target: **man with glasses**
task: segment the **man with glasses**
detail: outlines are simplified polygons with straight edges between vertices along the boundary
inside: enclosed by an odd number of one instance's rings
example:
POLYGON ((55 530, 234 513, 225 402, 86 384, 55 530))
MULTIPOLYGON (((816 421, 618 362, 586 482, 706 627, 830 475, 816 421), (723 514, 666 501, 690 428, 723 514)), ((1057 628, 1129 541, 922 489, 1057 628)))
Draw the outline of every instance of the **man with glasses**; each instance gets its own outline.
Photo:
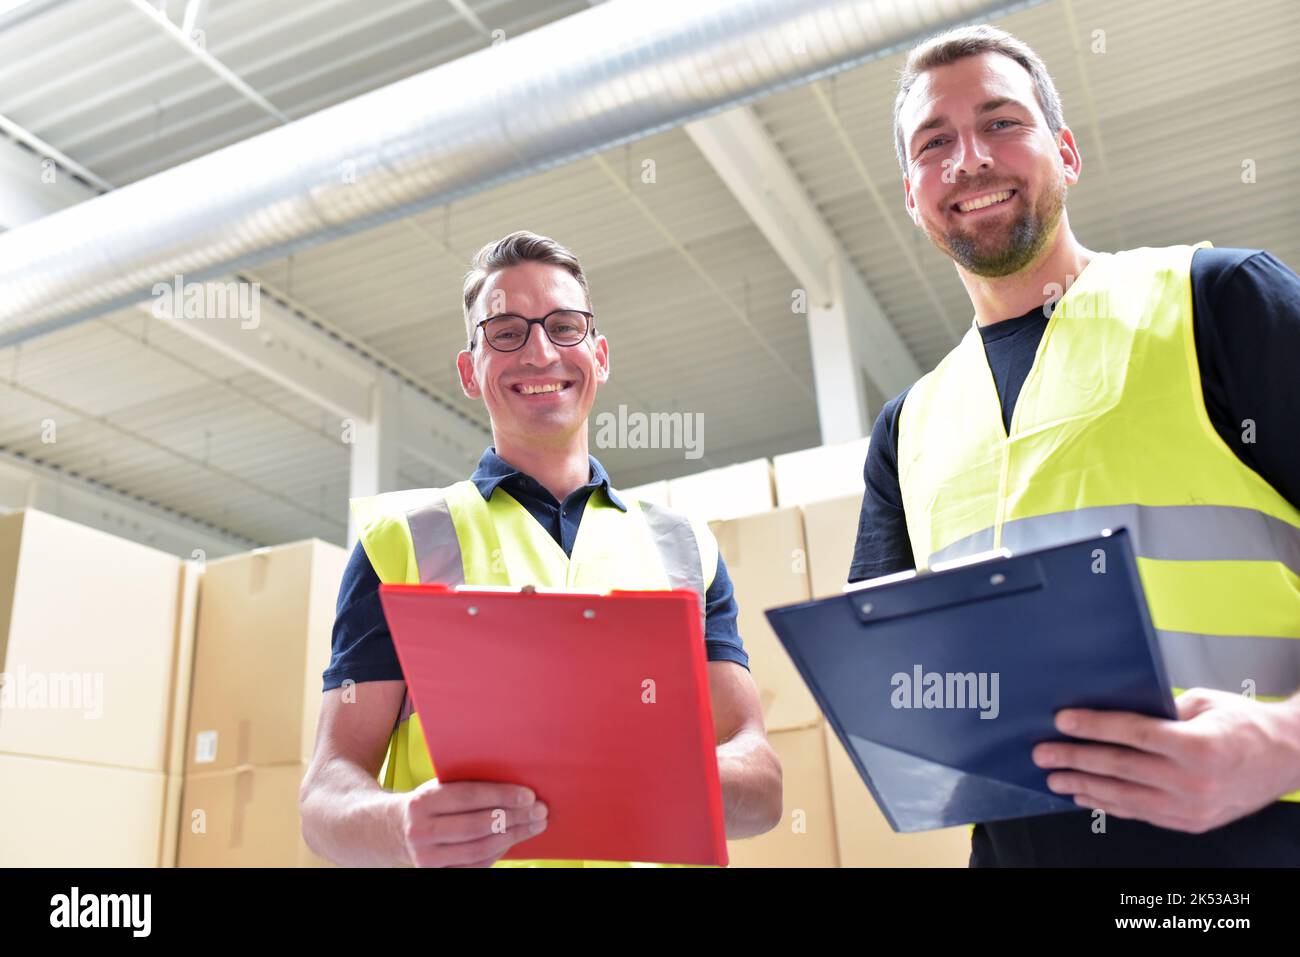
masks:
MULTIPOLYGON (((727 837, 748 837, 770 830, 781 816, 781 767, 765 733, 761 706, 736 625, 737 610, 728 574, 708 525, 615 492, 603 467, 588 451, 588 417, 598 389, 609 377, 609 346, 596 330, 585 274, 573 253, 549 238, 518 231, 482 248, 474 259, 463 288, 467 346, 456 358, 463 392, 488 406, 494 440, 469 479, 446 488, 409 490, 353 501, 361 536, 342 581, 314 758, 302 785, 300 804, 304 837, 315 852, 338 863, 358 865, 493 866, 508 849, 545 829, 548 810, 524 782, 438 782, 417 713, 413 712, 378 599, 379 582, 535 586, 578 590, 694 588, 700 595, 727 837)), ((511 861, 514 866, 591 866, 597 862, 511 861)))

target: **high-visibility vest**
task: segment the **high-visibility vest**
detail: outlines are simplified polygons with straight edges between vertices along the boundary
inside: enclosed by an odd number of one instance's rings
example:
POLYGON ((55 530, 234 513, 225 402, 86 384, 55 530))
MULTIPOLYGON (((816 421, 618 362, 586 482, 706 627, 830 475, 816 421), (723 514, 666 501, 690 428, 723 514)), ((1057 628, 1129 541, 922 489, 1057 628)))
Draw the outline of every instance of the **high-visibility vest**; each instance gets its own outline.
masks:
MULTIPOLYGON (((702 615, 704 598, 716 572, 718 548, 709 526, 657 505, 619 497, 628 511, 617 508, 600 488, 590 494, 570 556, 514 497, 499 485, 486 502, 472 481, 462 481, 446 488, 410 490, 351 500, 362 544, 381 583, 441 583, 447 585, 538 587, 583 591, 689 589, 699 594, 702 615)), ((385 789, 405 792, 436 776, 419 718, 406 694, 380 776, 385 789)), ((650 866, 605 862, 560 861, 498 861, 496 866, 650 866)))
MULTIPOLYGON (((1300 689, 1300 512, 1235 454, 1211 423, 1205 407, 1195 346, 1190 268, 1193 252, 1203 244, 1097 254, 1055 305, 1007 429, 978 328, 973 325, 959 344, 906 394, 899 424, 898 469, 908 531, 917 568, 1003 546, 1014 551, 1046 547, 1120 526, 1128 527, 1161 652, 1176 695, 1189 687, 1214 688, 1274 700, 1300 689)), ((1241 423, 1246 441, 1253 424, 1241 423)))

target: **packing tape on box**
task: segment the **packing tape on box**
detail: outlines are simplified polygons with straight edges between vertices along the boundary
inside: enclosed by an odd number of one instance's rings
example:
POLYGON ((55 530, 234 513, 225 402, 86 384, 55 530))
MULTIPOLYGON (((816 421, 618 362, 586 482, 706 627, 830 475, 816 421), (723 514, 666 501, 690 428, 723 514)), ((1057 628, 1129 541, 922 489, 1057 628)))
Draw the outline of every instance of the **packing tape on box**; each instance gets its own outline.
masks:
POLYGON ((233 802, 230 847, 235 850, 242 846, 244 838, 243 832, 249 806, 252 802, 254 795, 254 767, 240 765, 235 772, 235 793, 233 802))
POLYGON ((265 588, 270 565, 270 559, 269 548, 258 548, 251 553, 258 560, 247 563, 249 571, 249 591, 254 594, 258 594, 265 588))

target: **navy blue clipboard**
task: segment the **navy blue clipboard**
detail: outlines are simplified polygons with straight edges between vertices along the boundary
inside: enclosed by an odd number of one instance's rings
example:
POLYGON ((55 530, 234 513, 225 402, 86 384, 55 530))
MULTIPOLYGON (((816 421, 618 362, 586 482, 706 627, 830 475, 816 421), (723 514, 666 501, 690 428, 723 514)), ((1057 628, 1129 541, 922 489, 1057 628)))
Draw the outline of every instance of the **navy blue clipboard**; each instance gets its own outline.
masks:
POLYGON ((1049 791, 1045 771, 1032 762, 1031 747, 1045 740, 1067 740, 1054 727, 1053 714, 1065 706, 1120 710, 1176 719, 1176 711, 1127 532, 1122 527, 1095 538, 899 578, 894 575, 830 598, 766 610, 766 616, 895 832, 910 832, 976 822, 1082 810, 1073 800, 1049 791))

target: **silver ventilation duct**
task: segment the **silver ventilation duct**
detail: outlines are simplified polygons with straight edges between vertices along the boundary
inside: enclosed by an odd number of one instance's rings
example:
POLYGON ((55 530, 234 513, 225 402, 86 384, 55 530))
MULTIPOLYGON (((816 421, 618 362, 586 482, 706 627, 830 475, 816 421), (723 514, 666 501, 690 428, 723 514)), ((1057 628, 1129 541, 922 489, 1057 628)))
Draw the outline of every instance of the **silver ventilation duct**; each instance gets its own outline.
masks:
POLYGON ((474 193, 861 63, 944 27, 1027 4, 973 0, 655 0, 615 0, 309 116, 0 235, 0 347, 145 299, 156 281, 212 278, 474 193))

